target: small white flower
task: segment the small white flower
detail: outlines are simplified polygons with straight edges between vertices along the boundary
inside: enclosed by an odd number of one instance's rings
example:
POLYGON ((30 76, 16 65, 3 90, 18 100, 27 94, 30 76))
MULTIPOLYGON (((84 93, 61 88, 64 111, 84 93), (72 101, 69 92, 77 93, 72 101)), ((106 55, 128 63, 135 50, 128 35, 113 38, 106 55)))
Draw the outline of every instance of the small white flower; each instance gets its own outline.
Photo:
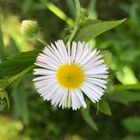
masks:
POLYGON ((92 51, 91 50, 88 44, 81 42, 75 43, 77 42, 72 42, 72 46, 68 45, 68 49, 62 40, 58 40, 55 44, 56 45, 51 44, 50 46, 44 48, 43 52, 38 55, 35 65, 39 66, 41 68, 35 68, 34 71, 34 75, 37 75, 38 77, 33 79, 34 83, 35 86, 38 92, 44 99, 49 101, 50 100, 52 105, 58 106, 64 108, 68 107, 68 108, 72 107, 73 111, 79 109, 82 105, 85 109, 87 107, 83 94, 84 94, 94 103, 98 102, 103 94, 104 94, 104 90, 106 87, 106 82, 107 84, 106 78, 108 77, 107 72, 108 74, 108 67, 104 64, 104 60, 102 59, 102 55, 99 54, 99 51, 96 50, 92 51))

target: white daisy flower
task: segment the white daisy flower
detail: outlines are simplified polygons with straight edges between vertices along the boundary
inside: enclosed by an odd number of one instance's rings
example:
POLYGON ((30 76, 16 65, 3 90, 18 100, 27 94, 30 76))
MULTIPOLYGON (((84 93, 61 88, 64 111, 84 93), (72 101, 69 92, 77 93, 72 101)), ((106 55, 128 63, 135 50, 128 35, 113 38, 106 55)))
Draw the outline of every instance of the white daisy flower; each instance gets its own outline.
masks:
POLYGON ((88 44, 81 42, 75 43, 77 42, 72 42, 72 46, 68 45, 68 47, 66 47, 66 46, 62 40, 58 40, 55 44, 56 45, 52 44, 49 46, 44 48, 43 52, 38 55, 35 65, 39 67, 34 69, 34 75, 38 76, 39 77, 33 79, 35 87, 40 95, 41 96, 46 100, 50 100, 52 105, 58 106, 64 108, 68 108, 72 107, 73 110, 78 110, 81 106, 85 108, 87 107, 84 97, 85 94, 93 103, 94 103, 98 102, 103 94, 104 94, 104 90, 106 87, 107 80, 106 80, 108 76, 108 67, 104 64, 104 60, 102 59, 102 55, 99 54, 99 51, 96 50, 92 51, 91 50, 88 44))

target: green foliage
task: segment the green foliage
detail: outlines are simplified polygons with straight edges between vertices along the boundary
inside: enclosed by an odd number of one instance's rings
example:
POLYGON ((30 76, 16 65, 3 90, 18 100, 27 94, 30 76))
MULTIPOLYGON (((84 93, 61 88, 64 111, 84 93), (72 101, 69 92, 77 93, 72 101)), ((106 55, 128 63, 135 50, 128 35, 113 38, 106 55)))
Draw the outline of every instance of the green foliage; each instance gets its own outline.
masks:
MULTIPOLYGON (((129 132, 134 133, 139 133, 140 131, 140 118, 138 117, 127 117, 129 118, 125 118, 123 121, 123 124, 124 126, 129 132)), ((140 139, 140 135, 137 135, 133 134, 132 136, 132 134, 128 136, 123 139, 124 140, 139 140, 140 139)))
POLYGON ((124 140, 140 140, 140 136, 129 136, 123 139, 124 140))
POLYGON ((75 41, 80 41, 78 40, 83 41, 88 41, 96 37, 102 33, 111 29, 119 25, 125 21, 127 19, 121 19, 123 20, 109 21, 97 21, 99 22, 94 21, 94 23, 90 24, 92 22, 91 20, 90 23, 88 23, 83 27, 79 30, 75 38, 75 41))
MULTIPOLYGON (((0 102, 2 103, 4 100, 5 99, 7 104, 8 110, 10 107, 10 103, 8 95, 6 91, 2 89, 0 89, 0 102)), ((1 107, 1 105, 3 106, 3 104, 1 104, 0 105, 0 108, 2 108, 4 107, 1 107)))
POLYGON ((98 131, 98 126, 97 128, 96 124, 93 119, 89 113, 89 110, 83 109, 82 108, 81 112, 84 119, 89 126, 93 129, 97 131, 98 131))
POLYGON ((119 102, 127 105, 128 103, 133 102, 140 101, 140 93, 131 92, 127 91, 122 91, 124 92, 115 92, 111 94, 107 95, 107 98, 112 101, 119 102))
POLYGON ((110 115, 109 116, 111 115, 111 110, 108 103, 105 99, 102 99, 98 102, 100 103, 93 104, 97 109, 97 111, 99 111, 106 115, 110 115))
POLYGON ((129 130, 131 132, 140 132, 140 118, 135 118, 137 117, 133 118, 127 118, 123 120, 123 124, 125 128, 129 130))
POLYGON ((0 76, 1 78, 7 76, 14 75, 20 72, 28 67, 34 63, 38 54, 39 54, 40 50, 36 49, 36 50, 28 52, 24 52, 16 54, 10 57, 0 65, 0 76))
POLYGON ((87 1, 79 1, 88 10, 81 13, 83 11, 78 7, 78 15, 76 27, 74 26, 73 19, 75 19, 75 2, 72 0, 64 0, 63 2, 59 0, 42 0, 38 1, 34 0, 24 0, 19 3, 18 1, 12 1, 8 7, 8 1, 0 2, 0 19, 0 84, 0 111, 2 109, 0 121, 0 139, 4 140, 21 139, 26 140, 31 139, 40 140, 51 139, 49 140, 58 139, 64 140, 75 139, 81 139, 88 140, 92 139, 105 140, 117 140, 121 139, 125 136, 124 140, 139 140, 140 136, 137 134, 139 129, 139 106, 140 96, 139 92, 140 88, 140 67, 139 63, 140 57, 140 32, 139 28, 140 22, 139 18, 140 12, 140 1, 138 0, 120 1, 110 0, 104 4, 104 1, 91 0, 87 1), (68 40, 71 35, 74 40, 90 41, 91 45, 109 53, 109 57, 104 52, 105 58, 105 62, 109 64, 110 70, 109 83, 108 87, 113 86, 111 90, 107 89, 107 92, 102 100, 97 104, 89 104, 90 111, 82 109, 81 113, 68 110, 62 110, 51 106, 50 103, 41 99, 32 86, 32 74, 29 72, 29 79, 27 75, 23 77, 26 80, 16 81, 20 83, 16 86, 8 82, 20 79, 24 75, 31 70, 34 62, 41 49, 36 49, 41 46, 37 41, 29 42, 21 37, 19 33, 19 25, 22 19, 26 19, 34 19, 38 21, 42 32, 41 35, 47 42, 53 42, 62 36, 62 39, 68 40), (120 24, 125 20, 114 21, 113 19, 123 19, 124 17, 128 17, 124 24, 111 31, 105 33, 101 36, 95 39, 95 37, 108 30, 112 29, 120 24), (90 16, 82 19, 80 14, 84 14, 88 11, 90 16), (8 104, 10 99, 10 108, 7 109, 6 99, 8 104), (120 103, 127 104, 131 103, 130 106, 124 106, 121 104, 115 104, 120 103), (100 19, 105 19, 109 21, 96 20, 97 16, 100 19), (123 119, 124 128, 120 124, 123 119), (125 115, 132 117, 124 119, 125 115), (104 115, 111 115, 112 110, 112 114, 111 118, 104 115), (98 126, 100 131, 96 132, 93 130, 98 130, 98 126), (103 113, 96 113, 96 110, 100 112, 103 113), (110 59, 109 63, 106 59, 110 59), (69 27, 66 25, 72 25, 69 27), (69 30, 65 30, 66 27, 69 30), (129 86, 128 83, 132 83, 129 86))
POLYGON ((0 89, 5 89, 3 88, 7 87, 8 83, 8 80, 6 79, 0 79, 0 89))
POLYGON ((3 37, 1 23, 2 25, 1 20, 1 16, 0 19, 0 64, 1 62, 4 58, 4 48, 3 37))
POLYGON ((13 103, 13 114, 14 118, 19 119, 19 118, 25 123, 23 124, 28 124, 29 121, 28 110, 26 97, 26 93, 22 90, 21 84, 20 87, 19 85, 15 85, 19 87, 15 88, 17 87, 14 87, 14 89, 12 93, 13 101, 14 105, 13 103))

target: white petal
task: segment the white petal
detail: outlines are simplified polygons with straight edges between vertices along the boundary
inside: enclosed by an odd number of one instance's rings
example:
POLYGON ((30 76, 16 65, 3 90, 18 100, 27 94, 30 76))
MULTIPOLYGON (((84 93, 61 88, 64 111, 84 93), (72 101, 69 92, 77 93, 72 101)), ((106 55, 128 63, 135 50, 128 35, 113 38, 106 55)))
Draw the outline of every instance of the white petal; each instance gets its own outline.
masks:
POLYGON ((87 106, 83 96, 83 92, 82 94, 81 90, 75 90, 75 92, 77 95, 77 96, 79 99, 83 107, 86 108, 87 106))
POLYGON ((53 78, 51 79, 46 79, 39 81, 35 82, 34 84, 36 88, 41 88, 41 87, 53 84, 57 84, 56 80, 53 78))
POLYGON ((37 62, 34 64, 40 67, 52 70, 56 71, 56 68, 51 67, 44 63, 38 62, 37 62))
POLYGON ((59 86, 58 91, 57 89, 57 93, 56 91, 52 97, 51 103, 56 106, 60 100, 63 94, 64 93, 62 88, 59 86))
POLYGON ((44 55, 45 55, 52 58, 59 64, 61 64, 61 62, 57 56, 55 56, 57 55, 53 53, 55 52, 51 47, 52 51, 48 48, 45 47, 43 51, 44 55))
POLYGON ((72 45, 72 49, 71 56, 72 62, 74 62, 76 54, 76 42, 73 42, 72 45))
POLYGON ((105 89, 106 89, 106 85, 104 85, 108 82, 105 80, 94 78, 90 78, 86 77, 85 82, 87 81, 88 82, 92 83, 105 89))
POLYGON ((84 68, 85 70, 94 69, 94 67, 98 66, 103 65, 104 61, 103 59, 95 61, 94 61, 90 63, 84 65, 84 68))
POLYGON ((57 73, 54 71, 40 68, 36 68, 32 71, 34 71, 33 74, 36 75, 55 75, 57 73))
POLYGON ((53 88, 49 88, 49 90, 45 92, 47 93, 43 95, 44 99, 48 100, 48 101, 52 99, 52 97, 54 94, 55 93, 58 91, 59 87, 59 85, 57 83, 54 87, 53 85, 53 88))
POLYGON ((79 63, 80 65, 81 61, 83 61, 83 58, 84 60, 86 56, 87 57, 89 53, 89 48, 88 44, 85 44, 84 48, 83 46, 83 51, 81 57, 82 58, 80 58, 78 63, 79 63))
POLYGON ((62 97, 59 103, 59 107, 62 106, 62 110, 65 106, 67 101, 68 94, 68 90, 65 89, 65 92, 62 97))
POLYGON ((87 95, 90 100, 94 103, 97 101, 97 98, 94 97, 93 90, 91 93, 89 89, 90 88, 85 87, 87 86, 82 86, 81 89, 84 93, 85 94, 87 95))
POLYGON ((109 76, 106 74, 92 74, 88 75, 88 77, 93 78, 98 78, 105 79, 109 76))
POLYGON ((59 95, 55 103, 53 104, 56 106, 59 104, 62 98, 66 92, 64 89, 59 93, 59 95))
POLYGON ((84 84, 88 89, 91 93, 94 93, 94 97, 96 98, 96 102, 97 101, 100 99, 104 92, 104 90, 98 86, 95 85, 87 82, 84 83, 84 84))
POLYGON ((83 59, 83 61, 81 61, 80 65, 83 66, 84 65, 88 62, 95 58, 97 54, 96 50, 93 51, 93 52, 83 59))
POLYGON ((75 59, 75 62, 78 63, 81 56, 82 56, 83 46, 85 44, 81 44, 81 42, 78 42, 77 51, 75 59))
POLYGON ((56 50, 56 48, 52 43, 51 46, 54 50, 54 55, 56 55, 56 56, 60 61, 63 65, 64 61, 63 58, 58 50, 57 48, 56 50))
POLYGON ((72 103, 71 100, 70 90, 68 93, 68 108, 70 108, 72 103))
POLYGON ((65 45, 64 44, 62 41, 58 41, 56 42, 55 43, 55 44, 64 62, 65 63, 67 63, 67 56, 68 56, 65 45))
POLYGON ((70 91, 72 102, 72 108, 73 110, 77 110, 80 106, 79 99, 77 97, 77 95, 76 95, 74 90, 70 91))
POLYGON ((49 57, 43 54, 42 54, 38 56, 37 59, 38 62, 42 62, 49 65, 49 63, 53 64, 53 65, 58 67, 60 65, 56 60, 51 57, 49 57), (43 57, 43 55, 44 55, 44 56, 43 57))
POLYGON ((107 74, 108 72, 107 73, 108 67, 105 66, 107 65, 100 65, 102 66, 93 67, 95 68, 91 70, 91 69, 86 71, 85 73, 86 75, 99 74, 107 74))

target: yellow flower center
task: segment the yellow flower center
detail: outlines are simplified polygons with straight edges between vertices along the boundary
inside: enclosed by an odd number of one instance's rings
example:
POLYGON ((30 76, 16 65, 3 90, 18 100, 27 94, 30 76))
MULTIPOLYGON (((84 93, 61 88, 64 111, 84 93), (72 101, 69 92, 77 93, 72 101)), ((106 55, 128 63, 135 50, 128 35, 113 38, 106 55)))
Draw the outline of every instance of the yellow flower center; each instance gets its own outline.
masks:
POLYGON ((79 87, 82 83, 84 79, 84 74, 80 67, 78 65, 74 64, 63 64, 65 65, 61 65, 58 70, 56 74, 57 79, 59 84, 64 87, 68 89, 74 89, 79 87))

